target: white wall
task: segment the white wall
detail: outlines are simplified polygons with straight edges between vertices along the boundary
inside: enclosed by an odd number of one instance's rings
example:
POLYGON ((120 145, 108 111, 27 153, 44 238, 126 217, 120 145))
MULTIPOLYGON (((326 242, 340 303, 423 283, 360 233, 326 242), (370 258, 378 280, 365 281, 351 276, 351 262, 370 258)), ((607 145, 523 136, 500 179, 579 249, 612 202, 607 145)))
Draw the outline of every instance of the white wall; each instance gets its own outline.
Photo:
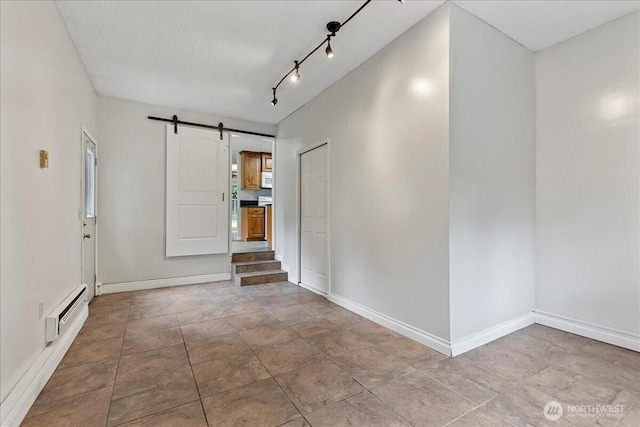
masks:
POLYGON ((97 133, 97 97, 72 42, 53 2, 4 2, 0 3, 1 78, 0 115, 1 190, 0 307, 0 385, 2 402, 44 349, 44 319, 39 320, 38 304, 43 301, 45 316, 81 283, 81 227, 78 211, 81 205, 81 134, 83 124, 93 133, 97 133), (49 169, 39 169, 39 149, 49 150, 49 169))
POLYGON ((297 277, 296 196, 296 149, 330 136, 330 197, 331 291, 339 296, 446 340, 449 336, 448 249, 448 206, 449 38, 448 9, 446 5, 433 13, 279 124, 275 148, 276 170, 276 250, 293 277, 297 277))
POLYGON ((537 109, 536 192, 537 254, 537 280, 536 297, 538 310, 635 334, 640 333, 640 198, 640 176, 639 159, 640 129, 638 105, 640 94, 640 14, 636 12, 541 52, 537 56, 536 82, 537 109))
POLYGON ((482 21, 452 4, 451 9, 451 48, 450 177, 450 265, 451 339, 455 341, 531 312, 535 304, 534 184, 535 144, 535 66, 533 53, 482 21))
POLYGON ((165 123, 149 120, 147 116, 171 117, 175 114, 182 120, 216 125, 222 121, 226 127, 275 134, 275 126, 225 118, 99 96, 99 116, 98 217, 99 231, 98 264, 98 281, 106 284, 230 272, 230 259, 228 255, 218 255, 165 258, 165 186, 166 148, 165 123))

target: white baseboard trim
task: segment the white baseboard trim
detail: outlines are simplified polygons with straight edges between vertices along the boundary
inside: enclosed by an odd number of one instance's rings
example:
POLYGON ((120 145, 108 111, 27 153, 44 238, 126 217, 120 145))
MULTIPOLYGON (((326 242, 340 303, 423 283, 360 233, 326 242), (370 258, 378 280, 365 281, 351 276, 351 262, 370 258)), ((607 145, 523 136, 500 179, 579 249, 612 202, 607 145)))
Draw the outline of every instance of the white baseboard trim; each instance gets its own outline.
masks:
POLYGON ((290 282, 295 283, 299 286, 316 294, 322 296, 326 298, 327 296, 327 294, 323 292, 313 288, 301 282, 294 282, 294 281, 290 279, 290 282))
POLYGON ((88 316, 88 308, 86 304, 81 312, 69 329, 55 341, 45 348, 25 374, 1 404, 0 409, 1 426, 19 426, 45 385, 52 375, 83 326, 88 316))
POLYGON ((381 313, 377 312, 355 302, 330 292, 327 296, 328 300, 337 304, 370 320, 431 348, 447 356, 451 356, 450 343, 445 340, 381 313))
POLYGON ((583 321, 539 310, 535 310, 534 313, 536 323, 592 339, 635 351, 640 353, 640 335, 627 332, 612 328, 606 327, 583 321))
POLYGON ((101 284, 99 288, 100 290, 99 295, 113 293, 151 289, 167 287, 188 285, 211 282, 222 281, 227 281, 231 279, 231 273, 219 273, 212 274, 161 279, 132 282, 115 283, 101 284))
POLYGON ((451 356, 454 357, 486 344, 530 325, 534 324, 535 320, 533 312, 526 314, 491 327, 461 339, 451 342, 451 356))

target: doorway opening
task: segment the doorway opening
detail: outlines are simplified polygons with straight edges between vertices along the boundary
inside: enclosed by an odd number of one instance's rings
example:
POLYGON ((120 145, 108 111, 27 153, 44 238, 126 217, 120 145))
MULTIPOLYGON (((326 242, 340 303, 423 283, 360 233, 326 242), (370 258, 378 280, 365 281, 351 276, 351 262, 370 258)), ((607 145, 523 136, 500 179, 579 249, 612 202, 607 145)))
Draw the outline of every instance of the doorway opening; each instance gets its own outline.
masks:
POLYGON ((231 177, 230 181, 231 207, 230 235, 231 245, 231 253, 240 253, 272 250, 274 246, 273 190, 273 182, 274 164, 273 159, 274 139, 241 134, 231 133, 230 147, 231 155, 231 177))

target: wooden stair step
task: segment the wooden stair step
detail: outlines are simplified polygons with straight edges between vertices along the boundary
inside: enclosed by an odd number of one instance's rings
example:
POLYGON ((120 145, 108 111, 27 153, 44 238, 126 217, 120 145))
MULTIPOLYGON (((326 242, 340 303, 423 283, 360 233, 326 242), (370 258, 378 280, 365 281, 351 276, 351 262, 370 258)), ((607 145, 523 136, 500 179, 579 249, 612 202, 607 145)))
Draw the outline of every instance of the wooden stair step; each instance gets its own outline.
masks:
POLYGON ((265 271, 272 271, 281 269, 281 262, 276 260, 261 260, 257 261, 242 262, 232 263, 233 269, 235 274, 239 274, 252 272, 265 271))
POLYGON ((262 251, 247 252, 235 253, 232 254, 232 263, 249 262, 255 261, 274 260, 275 254, 273 250, 266 250, 262 251))
POLYGON ((236 284, 242 286, 255 285, 278 282, 283 282, 288 281, 288 273, 283 270, 272 270, 270 271, 264 271, 243 273, 235 275, 235 280, 236 284))

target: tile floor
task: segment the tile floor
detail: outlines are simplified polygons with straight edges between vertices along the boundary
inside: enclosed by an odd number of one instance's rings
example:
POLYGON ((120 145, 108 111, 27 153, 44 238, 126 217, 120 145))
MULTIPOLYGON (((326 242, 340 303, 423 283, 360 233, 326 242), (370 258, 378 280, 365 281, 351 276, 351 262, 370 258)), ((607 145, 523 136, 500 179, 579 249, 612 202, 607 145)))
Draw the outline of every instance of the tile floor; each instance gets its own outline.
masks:
POLYGON ((640 427, 640 354, 538 325, 531 326, 452 360, 352 313, 288 282, 241 288, 226 282, 99 296, 92 301, 87 322, 25 419, 24 426, 310 426, 558 426, 581 425, 640 427), (563 403, 565 414, 557 421, 549 421, 543 414, 543 406, 551 400, 563 403), (569 412, 567 405, 611 405, 609 413, 569 412))

